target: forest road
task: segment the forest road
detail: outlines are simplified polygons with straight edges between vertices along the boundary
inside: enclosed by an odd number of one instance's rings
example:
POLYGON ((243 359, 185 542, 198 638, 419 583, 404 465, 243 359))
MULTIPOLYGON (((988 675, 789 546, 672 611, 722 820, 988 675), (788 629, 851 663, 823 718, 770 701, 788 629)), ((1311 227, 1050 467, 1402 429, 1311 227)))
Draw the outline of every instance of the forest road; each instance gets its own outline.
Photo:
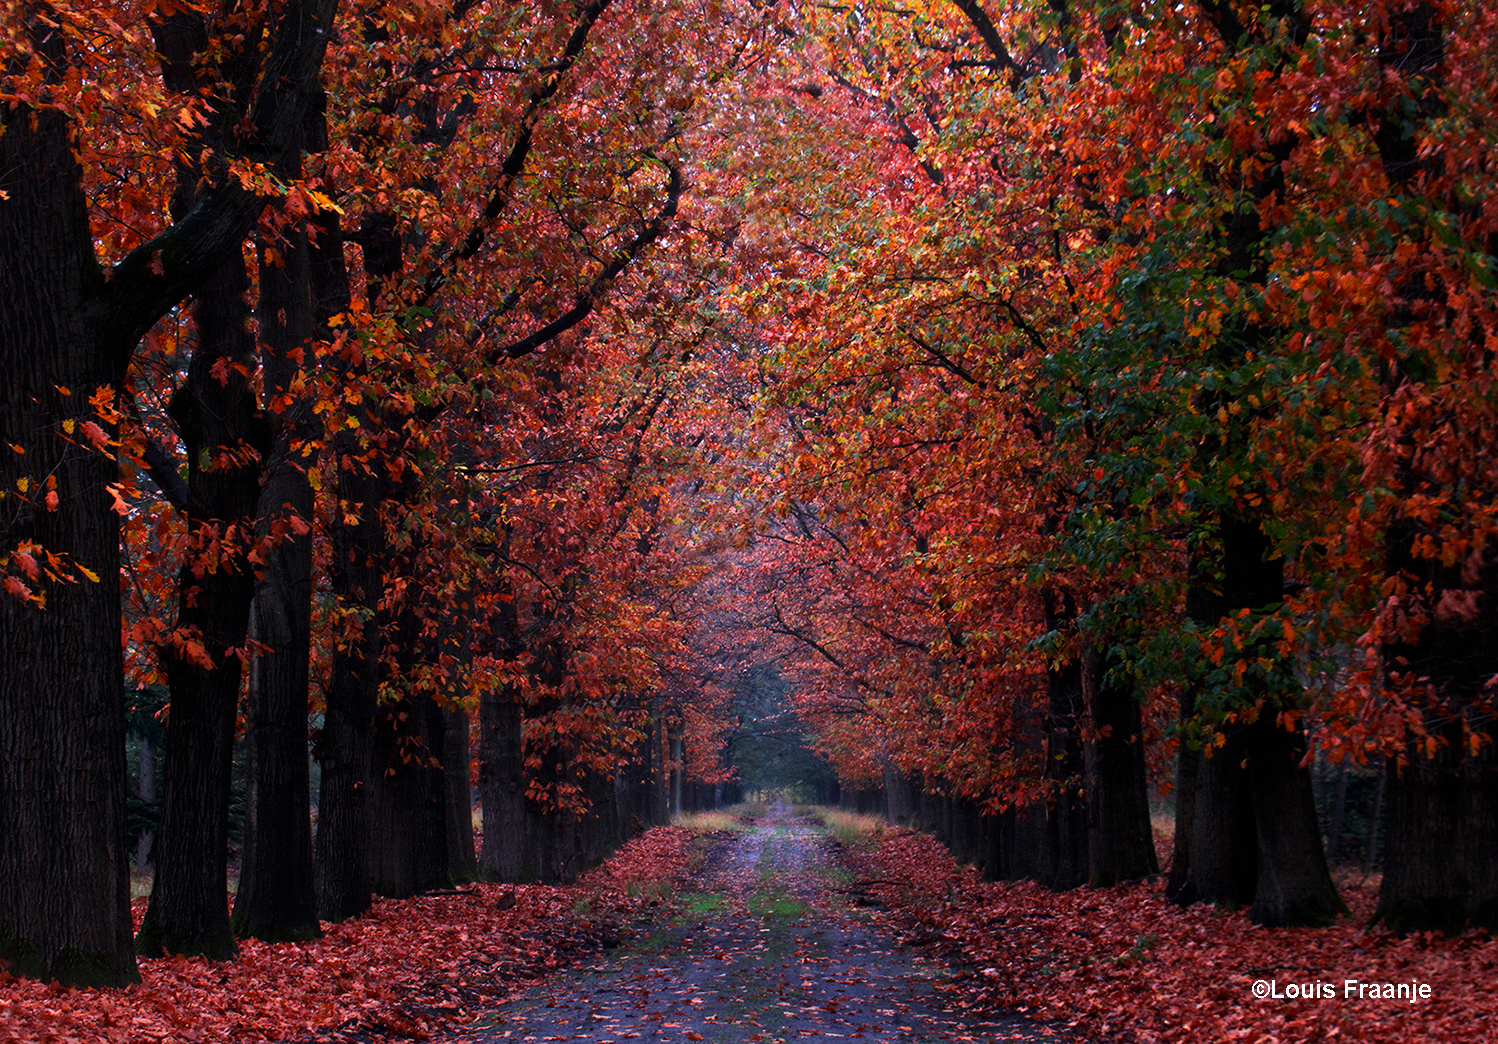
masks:
POLYGON ((910 1044, 959 1041, 1014 1042, 1077 1040, 1067 1032, 1014 1015, 980 1020, 958 1011, 939 987, 953 978, 951 970, 905 946, 846 895, 851 879, 820 826, 777 809, 750 829, 717 845, 688 890, 675 897, 675 912, 657 921, 628 945, 587 964, 564 969, 495 1010, 456 1039, 453 1044, 513 1042, 680 1042, 784 1044, 804 1040, 858 1040, 910 1044))

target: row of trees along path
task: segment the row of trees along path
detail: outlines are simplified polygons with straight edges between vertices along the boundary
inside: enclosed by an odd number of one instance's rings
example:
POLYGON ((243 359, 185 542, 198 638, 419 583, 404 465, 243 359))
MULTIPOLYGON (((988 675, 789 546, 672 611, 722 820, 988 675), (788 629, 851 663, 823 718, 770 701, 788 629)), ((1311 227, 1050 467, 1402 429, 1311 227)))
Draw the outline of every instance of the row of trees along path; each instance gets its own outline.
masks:
POLYGON ((109 987, 138 978, 137 953, 234 958, 238 939, 305 940, 372 903, 470 879, 565 881, 669 811, 735 797, 734 750, 777 742, 775 720, 802 720, 838 775, 814 786, 941 829, 991 876, 1101 887, 1158 873, 1148 794, 1174 792, 1173 901, 1247 907, 1264 926, 1319 925, 1342 915, 1313 802, 1313 760, 1380 779, 1368 830, 1385 855, 1377 920, 1397 932, 1493 928, 1497 918, 1498 414, 1494 11, 1452 0, 989 4, 976 0, 796 7, 757 0, 424 1, 394 6, 336 0, 25 0, 0 29, 0 840, 0 957, 13 974, 109 987), (126 708, 165 733, 159 804, 134 806, 126 708), (131 919, 130 826, 156 833, 150 899, 137 932, 131 919), (238 886, 226 886, 242 795, 238 886))

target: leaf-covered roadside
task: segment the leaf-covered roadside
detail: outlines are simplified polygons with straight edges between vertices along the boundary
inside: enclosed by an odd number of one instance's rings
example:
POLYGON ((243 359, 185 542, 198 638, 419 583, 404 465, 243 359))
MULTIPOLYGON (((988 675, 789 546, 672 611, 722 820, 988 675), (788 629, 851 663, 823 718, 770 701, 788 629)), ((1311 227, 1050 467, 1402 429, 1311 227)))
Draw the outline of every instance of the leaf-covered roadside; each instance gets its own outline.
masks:
POLYGON ((940 844, 924 833, 885 832, 877 847, 851 855, 860 874, 874 882, 866 887, 920 943, 940 942, 972 969, 954 1001, 974 1008, 1015 1007, 1037 1018, 1071 1025, 1088 1038, 1147 1043, 1172 1041, 1362 1041, 1394 1044, 1427 1041, 1498 1039, 1498 941, 1481 932, 1450 939, 1428 933, 1402 938, 1364 927, 1376 901, 1375 886, 1344 890, 1353 915, 1328 928, 1271 929, 1251 924, 1246 911, 1224 912, 1202 904, 1182 910, 1164 898, 1162 882, 1054 893, 1032 882, 982 882, 974 868, 958 866, 940 844), (1343 998, 1344 980, 1429 983, 1430 1001, 1343 998), (1336 996, 1317 999, 1255 999, 1253 983, 1272 980, 1282 994, 1288 984, 1330 983, 1336 996))
POLYGON ((325 927, 323 938, 307 943, 242 942, 238 962, 222 963, 176 957, 140 960, 141 984, 120 990, 63 988, 0 973, 0 1039, 49 1044, 82 1042, 426 1039, 440 1028, 467 1020, 483 1004, 496 1002, 573 955, 597 949, 659 891, 686 873, 692 832, 678 827, 658 827, 629 842, 611 859, 571 886, 478 884, 445 893, 376 902, 367 916, 325 927))

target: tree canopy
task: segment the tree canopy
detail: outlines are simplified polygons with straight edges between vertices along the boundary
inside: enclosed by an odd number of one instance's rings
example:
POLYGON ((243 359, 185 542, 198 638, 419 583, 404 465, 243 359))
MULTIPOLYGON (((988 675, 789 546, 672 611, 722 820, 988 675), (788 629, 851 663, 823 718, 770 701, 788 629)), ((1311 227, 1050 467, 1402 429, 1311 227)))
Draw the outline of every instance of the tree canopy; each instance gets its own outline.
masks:
POLYGON ((1395 930, 1492 928, 1498 898, 1493 695, 1498 663, 1498 485, 1493 341, 1498 289, 1493 12, 1452 0, 1147 3, 952 0, 806 5, 760 0, 451 0, 395 5, 309 0, 22 2, 0 31, 0 362, 8 376, 0 410, 0 957, 25 974, 114 985, 133 978, 133 950, 233 956, 235 935, 300 939, 367 908, 372 893, 408 895, 473 874, 546 881, 573 877, 640 826, 743 785, 882 793, 891 816, 922 799, 972 818, 987 871, 1066 888, 1155 874, 1148 794, 1175 796, 1174 899, 1248 905, 1263 924, 1321 923, 1343 911, 1328 872, 1307 767, 1315 757, 1388 771, 1382 920, 1395 930), (169 690, 157 873, 145 925, 131 942, 124 705, 152 685, 169 690), (249 761, 242 878, 229 918, 227 814, 236 741, 249 761), (471 836, 472 787, 485 811, 481 852, 471 836), (315 831, 308 752, 319 766, 315 831))

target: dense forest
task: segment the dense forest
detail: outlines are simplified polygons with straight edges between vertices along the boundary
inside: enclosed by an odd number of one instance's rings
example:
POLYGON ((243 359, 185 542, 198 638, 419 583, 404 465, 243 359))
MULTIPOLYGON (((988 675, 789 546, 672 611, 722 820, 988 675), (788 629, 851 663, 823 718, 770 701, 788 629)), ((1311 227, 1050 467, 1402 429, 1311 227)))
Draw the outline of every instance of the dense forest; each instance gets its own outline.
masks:
POLYGON ((774 787, 928 826, 989 875, 1071 890, 1168 873, 1172 900, 1247 907, 1262 925, 1320 925, 1344 911, 1328 866, 1353 833, 1384 869, 1376 919, 1397 932, 1498 927, 1498 369, 1497 13, 1462 0, 793 2, 789 0, 17 0, 0 30, 0 956, 14 973, 98 986, 135 981, 137 953, 234 958, 238 939, 306 939, 388 897, 474 880, 567 881, 670 813, 774 787), (144 924, 130 922, 130 873, 155 865, 144 924), (1158 866, 1150 811, 1174 810, 1174 853, 1158 866))

